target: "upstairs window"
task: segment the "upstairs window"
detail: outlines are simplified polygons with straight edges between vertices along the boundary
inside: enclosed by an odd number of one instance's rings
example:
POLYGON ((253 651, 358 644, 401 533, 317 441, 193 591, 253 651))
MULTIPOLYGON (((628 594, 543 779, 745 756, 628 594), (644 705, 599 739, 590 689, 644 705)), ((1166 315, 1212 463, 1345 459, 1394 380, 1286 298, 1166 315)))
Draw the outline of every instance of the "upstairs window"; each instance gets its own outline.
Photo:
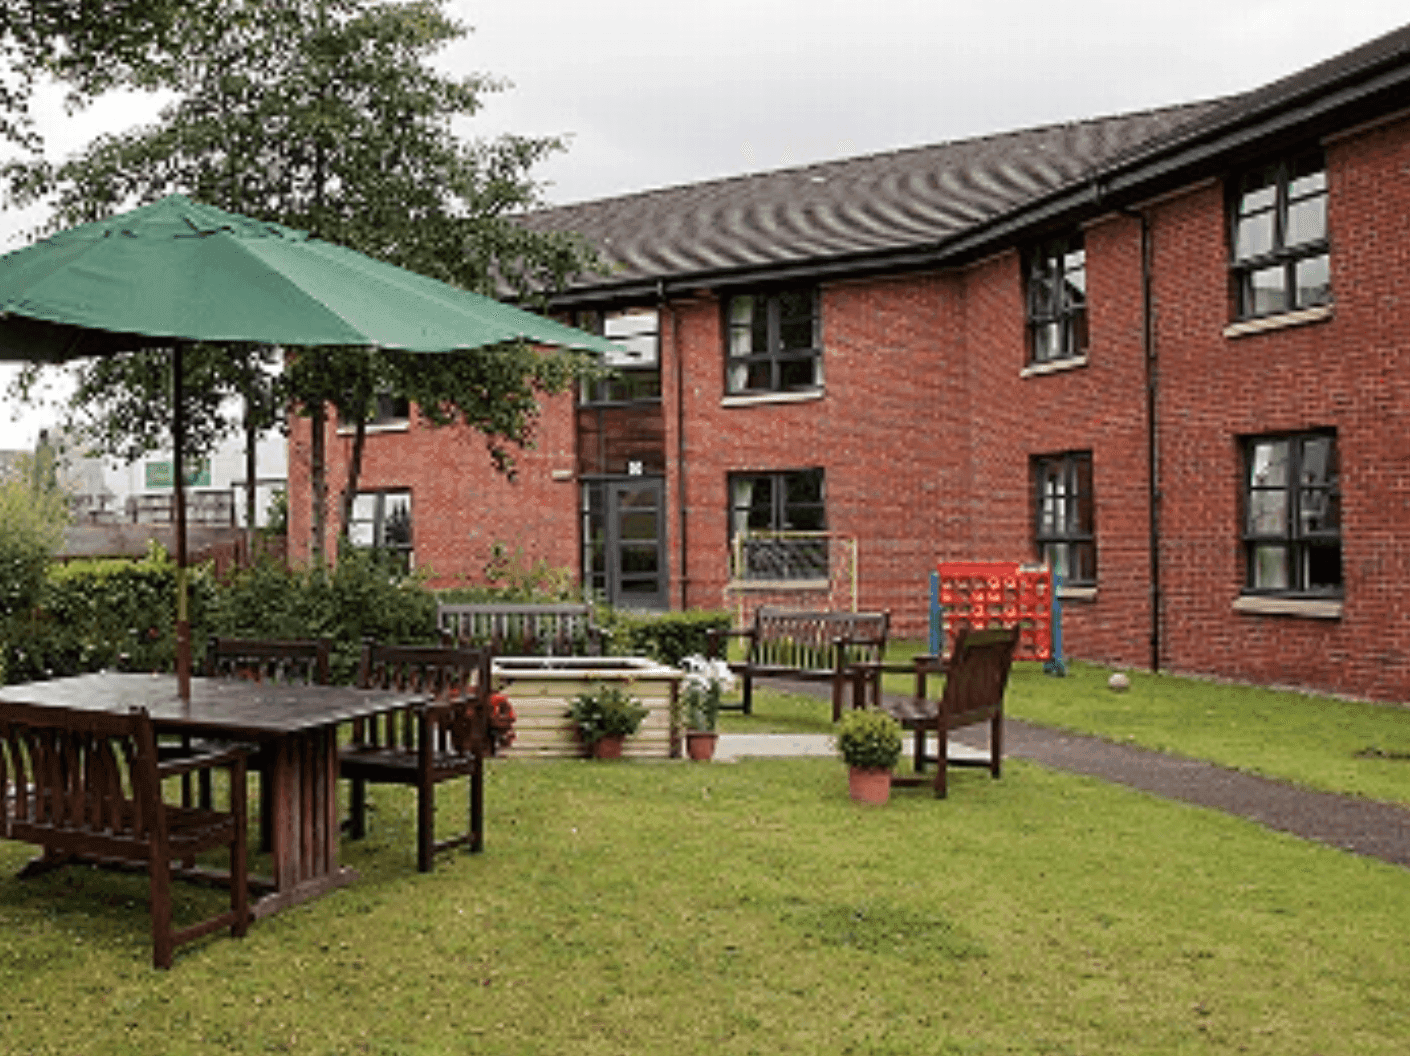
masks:
POLYGON ((1236 316, 1242 320, 1327 304, 1331 299, 1327 226, 1327 182, 1324 158, 1319 150, 1250 171, 1238 178, 1231 208, 1231 273, 1236 316))
POLYGON ((1088 345, 1086 306, 1087 296, 1084 242, 1080 232, 1066 237, 1051 239, 1034 248, 1028 256, 1026 272, 1029 361, 1035 364, 1080 357, 1086 354, 1088 345))
POLYGON ((817 290, 813 289, 796 289, 769 293, 742 294, 729 297, 726 304, 727 357, 726 392, 733 395, 814 390, 822 386, 821 341, 817 290))
MULTIPOLYGON (((408 425, 410 416, 410 406, 407 398, 383 391, 374 396, 370 415, 365 424, 369 431, 404 428, 408 425)), ((340 409, 338 419, 339 431, 351 431, 354 425, 352 420, 343 414, 340 409)))
POLYGON ((1096 587, 1096 561, 1091 452, 1070 452, 1065 454, 1035 458, 1036 507, 1035 546, 1040 560, 1063 579, 1063 586, 1096 587))
POLYGON ((1246 557, 1246 592, 1264 594, 1340 596, 1342 589, 1339 474, 1335 434, 1331 433, 1308 433, 1283 436, 1249 438, 1245 443, 1243 543, 1246 557))
POLYGON ((579 313, 574 323, 580 328, 605 337, 617 344, 620 350, 604 356, 604 364, 614 370, 614 376, 597 382, 583 381, 579 397, 580 406, 641 402, 659 402, 661 395, 658 312, 653 308, 640 307, 602 312, 594 311, 579 313))

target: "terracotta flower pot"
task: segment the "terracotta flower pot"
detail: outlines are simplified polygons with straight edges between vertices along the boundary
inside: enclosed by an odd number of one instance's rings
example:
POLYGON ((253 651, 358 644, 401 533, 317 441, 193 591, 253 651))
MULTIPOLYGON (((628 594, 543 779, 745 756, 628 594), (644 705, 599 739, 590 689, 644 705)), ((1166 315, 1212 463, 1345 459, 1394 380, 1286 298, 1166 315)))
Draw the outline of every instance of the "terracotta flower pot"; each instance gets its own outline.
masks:
POLYGON ((700 761, 707 761, 712 759, 715 751, 718 734, 714 732, 696 731, 687 731, 686 738, 688 756, 691 760, 700 761))
POLYGON ((625 738, 618 736, 610 736, 599 739, 593 746, 593 757, 599 759, 617 759, 622 757, 625 738))
POLYGON ((851 798, 856 801, 880 805, 888 802, 891 783, 891 770, 853 767, 849 771, 849 787, 851 798))

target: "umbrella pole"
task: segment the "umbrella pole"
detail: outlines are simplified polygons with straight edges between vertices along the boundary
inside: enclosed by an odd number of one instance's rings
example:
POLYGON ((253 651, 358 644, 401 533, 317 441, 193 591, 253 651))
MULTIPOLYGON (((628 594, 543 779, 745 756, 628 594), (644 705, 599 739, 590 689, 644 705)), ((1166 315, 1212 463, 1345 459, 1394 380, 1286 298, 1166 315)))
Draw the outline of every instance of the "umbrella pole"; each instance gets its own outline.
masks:
POLYGON ((182 701, 189 702, 192 658, 187 582, 187 555, 184 453, 185 431, 183 368, 183 343, 177 342, 172 352, 173 395, 173 443, 174 526, 176 557, 176 664, 179 696, 182 701))

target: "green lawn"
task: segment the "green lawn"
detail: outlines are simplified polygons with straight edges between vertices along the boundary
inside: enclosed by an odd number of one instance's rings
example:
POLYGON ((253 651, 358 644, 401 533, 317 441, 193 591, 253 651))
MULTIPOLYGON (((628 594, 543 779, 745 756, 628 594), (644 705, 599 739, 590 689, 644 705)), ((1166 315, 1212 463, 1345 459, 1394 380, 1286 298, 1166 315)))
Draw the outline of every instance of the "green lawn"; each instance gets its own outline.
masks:
MULTIPOLYGON (((980 772, 957 772, 945 803, 920 790, 897 793, 883 809, 850 803, 841 764, 825 758, 718 763, 491 763, 487 852, 443 858, 433 875, 414 873, 412 800, 400 790, 376 789, 371 838, 345 855, 364 875, 357 885, 257 924, 243 942, 218 937, 185 949, 169 974, 150 969, 143 880, 76 869, 27 882, 0 879, 0 1052, 21 1053, 674 1053, 1252 1054, 1318 1056, 1401 1054, 1410 1028, 1410 947, 1400 940, 1410 909, 1406 871, 1264 830, 1244 821, 1018 762, 996 783, 980 772)), ((29 850, 0 843, 0 875, 10 876, 29 850)))
MULTIPOLYGON (((1212 762, 1319 789, 1410 805, 1410 708, 1129 671, 1131 689, 1119 694, 1107 688, 1110 669, 1074 661, 1063 679, 1044 674, 1039 663, 1015 664, 1006 698, 1006 713, 1012 717, 1212 762)), ((721 728, 727 732, 830 732, 830 705, 816 697, 780 693, 756 683, 755 714, 747 718, 732 712, 722 716, 721 728)), ((922 643, 897 642, 889 649, 887 663, 906 664, 922 643)), ((907 675, 886 675, 887 692, 912 693, 915 680, 907 675)))

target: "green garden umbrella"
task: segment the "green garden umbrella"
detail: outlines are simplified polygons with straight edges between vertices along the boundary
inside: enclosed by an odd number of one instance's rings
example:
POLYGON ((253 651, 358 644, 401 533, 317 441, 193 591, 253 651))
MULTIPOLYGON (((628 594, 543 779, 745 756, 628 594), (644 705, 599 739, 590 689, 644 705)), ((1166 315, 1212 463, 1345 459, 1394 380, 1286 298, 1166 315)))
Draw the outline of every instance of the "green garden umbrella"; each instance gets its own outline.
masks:
MULTIPOLYGON (((75 226, 0 258, 0 360, 55 362, 151 347, 172 347, 177 364, 182 344, 193 342, 246 342, 291 346, 355 345, 433 353, 480 349, 517 340, 600 353, 616 348, 602 338, 388 264, 290 228, 236 214, 175 195, 102 221, 75 226)), ((182 422, 174 421, 178 566, 185 564, 183 475, 180 468, 182 422)), ((185 692, 190 660, 183 571, 178 596, 178 669, 185 692)))

